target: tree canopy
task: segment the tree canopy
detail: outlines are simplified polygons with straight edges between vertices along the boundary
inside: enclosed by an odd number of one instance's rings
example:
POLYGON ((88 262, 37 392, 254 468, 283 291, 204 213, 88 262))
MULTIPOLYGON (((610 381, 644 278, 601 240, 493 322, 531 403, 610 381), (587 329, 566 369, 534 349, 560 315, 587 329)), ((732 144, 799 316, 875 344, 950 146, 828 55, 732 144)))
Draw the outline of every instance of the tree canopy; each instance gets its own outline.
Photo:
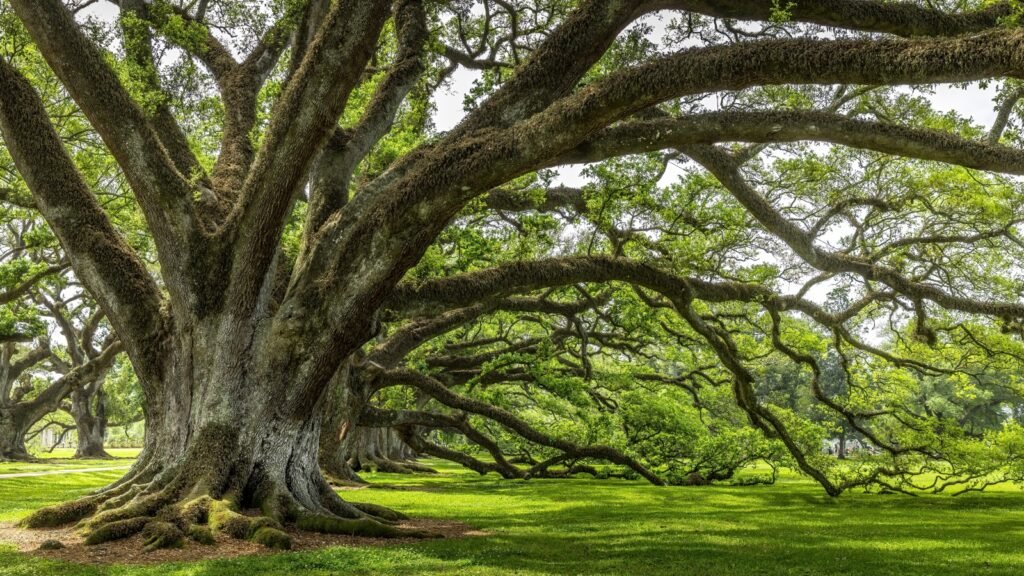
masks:
MULTIPOLYGON (((403 465, 403 450, 434 455, 511 478, 584 472, 642 477, 655 484, 721 481, 752 461, 797 467, 834 496, 853 487, 906 491, 980 489, 993 482, 1023 480, 1020 382, 1024 319, 1021 224, 1023 30, 1017 1, 752 0, 418 1, 6 0, 0 3, 0 125, 5 218, 15 222, 43 220, 59 244, 50 266, 69 266, 112 330, 103 353, 85 340, 96 331, 69 320, 67 368, 124 351, 138 377, 147 429, 143 456, 125 478, 94 496, 30 516, 29 527, 83 520, 95 543, 144 531, 155 548, 204 528, 285 547, 284 524, 331 532, 408 535, 392 525, 396 512, 341 500, 320 472, 355 481, 358 466, 403 465), (996 97, 990 126, 939 106, 936 85, 980 85, 996 97), (437 128, 454 80, 472 77, 457 123, 437 128), (824 449, 835 435, 870 447, 868 457, 845 463, 824 449)), ((47 268, 33 259, 3 284, 16 299, 47 268)), ((62 286, 47 300, 52 318, 69 289, 62 286)))

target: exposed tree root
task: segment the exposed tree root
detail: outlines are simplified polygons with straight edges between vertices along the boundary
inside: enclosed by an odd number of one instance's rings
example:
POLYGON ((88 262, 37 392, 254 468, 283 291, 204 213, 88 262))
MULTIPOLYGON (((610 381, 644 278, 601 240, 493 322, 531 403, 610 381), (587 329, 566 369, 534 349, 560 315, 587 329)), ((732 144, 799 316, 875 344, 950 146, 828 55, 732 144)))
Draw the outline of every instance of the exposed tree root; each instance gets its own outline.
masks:
POLYGON ((358 462, 358 467, 354 466, 352 470, 359 471, 368 470, 385 473, 408 474, 422 473, 423 474, 437 474, 436 470, 430 467, 411 460, 396 460, 385 458, 361 458, 358 462))
POLYGON ((380 505, 369 503, 362 503, 348 502, 354 507, 372 516, 393 522, 397 522, 410 519, 408 516, 402 513, 380 505))
POLYGON ((426 538, 439 537, 435 534, 417 530, 410 530, 389 525, 374 521, 368 518, 356 519, 344 519, 331 516, 313 515, 303 515, 296 523, 297 528, 304 530, 329 534, 339 534, 383 538, 426 538))
POLYGON ((141 533, 146 551, 183 546, 187 538, 203 544, 212 544, 217 533, 237 539, 253 541, 269 548, 285 550, 292 548, 291 538, 283 529, 287 523, 300 529, 325 533, 382 538, 421 538, 434 536, 425 532, 398 527, 393 524, 408 518, 403 514, 379 505, 345 502, 318 476, 293 495, 290 491, 281 490, 276 483, 267 482, 254 489, 250 486, 243 490, 233 489, 226 472, 219 471, 217 475, 187 473, 182 471, 219 470, 212 467, 198 467, 187 462, 177 469, 154 472, 142 471, 133 475, 133 483, 123 482, 83 499, 42 509, 23 520, 21 526, 28 528, 50 528, 77 522, 88 546, 126 538, 141 533), (240 505, 245 492, 246 510, 240 505))
POLYGON ((22 520, 21 526, 34 529, 41 528, 50 528, 69 524, 80 520, 96 512, 99 499, 95 497, 87 497, 81 499, 44 508, 39 510, 22 520))
POLYGON ((214 536, 212 530, 207 526, 196 525, 194 524, 188 529, 188 537, 192 540, 200 544, 207 545, 213 545, 215 542, 214 536))
POLYGON ((168 522, 156 520, 147 523, 142 530, 142 534, 145 542, 144 546, 147 551, 163 548, 178 548, 184 546, 185 534, 176 526, 168 522))

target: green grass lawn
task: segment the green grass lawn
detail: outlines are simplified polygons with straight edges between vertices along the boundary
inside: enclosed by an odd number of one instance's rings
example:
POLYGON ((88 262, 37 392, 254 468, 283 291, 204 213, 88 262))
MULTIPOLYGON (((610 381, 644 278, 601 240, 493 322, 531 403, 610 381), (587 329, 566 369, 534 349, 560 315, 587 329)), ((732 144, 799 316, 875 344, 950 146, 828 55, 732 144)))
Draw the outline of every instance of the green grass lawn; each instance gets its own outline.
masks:
POLYGON ((110 459, 74 459, 74 449, 56 449, 52 452, 37 452, 32 455, 40 461, 30 462, 0 462, 0 475, 6 474, 64 469, 120 467, 131 465, 132 460, 138 455, 140 449, 128 448, 122 449, 112 448, 106 451, 114 458, 110 459))
MULTIPOLYGON (((485 478, 433 461, 444 472, 438 476, 369 475, 377 487, 344 494, 350 499, 383 504, 417 516, 457 519, 486 531, 491 536, 433 541, 386 548, 338 548, 265 557, 146 567, 83 567, 31 559, 6 548, 0 548, 0 575, 225 575, 254 576, 258 574, 322 575, 348 574, 571 575, 579 574, 708 575, 830 574, 969 575, 1024 574, 1024 493, 1014 490, 950 497, 847 494, 836 500, 828 499, 818 487, 805 480, 788 475, 776 486, 656 488, 640 482, 589 479, 513 481, 485 478)), ((0 520, 14 520, 42 505, 74 497, 118 477, 118 472, 96 473, 0 480, 0 520)))

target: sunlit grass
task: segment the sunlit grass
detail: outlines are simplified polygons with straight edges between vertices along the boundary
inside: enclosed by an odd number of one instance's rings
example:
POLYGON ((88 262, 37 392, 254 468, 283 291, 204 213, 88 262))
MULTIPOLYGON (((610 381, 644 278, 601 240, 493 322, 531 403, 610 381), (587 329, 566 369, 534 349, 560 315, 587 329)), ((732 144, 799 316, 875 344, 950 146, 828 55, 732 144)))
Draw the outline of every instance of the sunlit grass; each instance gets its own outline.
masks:
POLYGON ((32 454, 36 461, 22 462, 0 462, 0 475, 6 474, 54 470, 61 469, 111 468, 128 466, 141 450, 134 448, 127 448, 123 449, 113 448, 106 451, 114 458, 110 459, 74 459, 74 449, 56 449, 52 452, 38 452, 32 454))
MULTIPOLYGON (((73 448, 56 448, 52 452, 42 451, 34 452, 33 456, 40 459, 55 459, 66 460, 73 459, 75 451, 73 448)), ((140 452, 140 448, 107 448, 106 452, 114 458, 135 458, 140 452)))
MULTIPOLYGON (((364 574, 566 575, 581 574, 849 575, 1024 574, 1024 495, 1016 490, 956 497, 848 494, 838 499, 827 499, 819 487, 789 472, 777 486, 656 488, 641 482, 590 479, 510 481, 478 476, 446 464, 431 462, 443 473, 436 476, 369 475, 376 487, 343 493, 347 499, 383 504, 419 516, 460 520, 490 533, 487 537, 434 541, 389 548, 338 548, 304 553, 155 567, 80 567, 36 561, 8 550, 0 552, 0 575, 62 574, 68 576, 108 574, 121 576, 298 574, 305 575, 364 574)), ((42 505, 66 499, 118 477, 115 472, 0 480, 0 519, 13 520, 42 505)))

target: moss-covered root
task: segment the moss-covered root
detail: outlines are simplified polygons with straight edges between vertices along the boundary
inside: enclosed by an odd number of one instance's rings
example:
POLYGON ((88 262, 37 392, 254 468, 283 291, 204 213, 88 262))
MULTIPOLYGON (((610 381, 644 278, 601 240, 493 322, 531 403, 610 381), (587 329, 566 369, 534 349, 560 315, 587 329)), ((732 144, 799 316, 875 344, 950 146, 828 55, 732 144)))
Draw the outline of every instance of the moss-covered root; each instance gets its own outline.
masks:
POLYGON ((406 515, 387 507, 376 504, 368 503, 358 503, 349 501, 348 503, 360 511, 375 517, 394 522, 404 521, 410 518, 406 515))
POLYGON ((263 526, 255 531, 250 540, 272 549, 285 550, 290 550, 292 545, 292 541, 290 536, 281 530, 270 526, 263 526))
POLYGON ((22 520, 19 526, 32 529, 49 528, 67 525, 81 520, 95 513, 100 500, 94 496, 81 499, 52 506, 38 510, 22 520))
POLYGON ((42 551, 50 551, 64 549, 65 545, 58 540, 52 539, 48 539, 43 542, 38 546, 37 550, 42 551))
POLYGON ((85 544, 91 546, 122 539, 130 537, 141 532, 143 538, 145 551, 151 551, 164 548, 181 548, 184 544, 184 532, 174 524, 144 516, 108 522, 91 530, 86 537, 85 544))
POLYGON ((215 501, 210 504, 208 513, 210 529, 215 532, 219 532, 237 539, 248 539, 252 533, 251 526, 253 519, 243 515, 235 511, 230 504, 224 501, 215 501))
POLYGON ((86 537, 85 544, 89 546, 96 545, 111 541, 127 538, 141 532, 153 519, 149 517, 136 517, 127 519, 114 521, 101 525, 91 530, 86 537))
POLYGON ((207 526, 191 525, 188 529, 188 537, 192 540, 203 545, 211 545, 215 544, 215 539, 212 531, 207 526))
POLYGON ((180 548, 184 546, 184 533, 176 526, 168 522, 158 521, 150 521, 143 527, 142 534, 144 541, 144 551, 151 551, 164 548, 180 548))
POLYGON ((228 501, 213 501, 209 507, 209 527, 212 531, 222 533, 237 539, 248 539, 273 549, 286 550, 291 549, 291 538, 282 529, 281 525, 275 520, 269 516, 249 517, 235 511, 228 501))
POLYGON ((417 530, 410 530, 381 523, 371 519, 347 519, 321 515, 304 515, 297 520, 296 525, 299 529, 314 532, 380 538, 436 538, 443 537, 439 534, 417 530))

